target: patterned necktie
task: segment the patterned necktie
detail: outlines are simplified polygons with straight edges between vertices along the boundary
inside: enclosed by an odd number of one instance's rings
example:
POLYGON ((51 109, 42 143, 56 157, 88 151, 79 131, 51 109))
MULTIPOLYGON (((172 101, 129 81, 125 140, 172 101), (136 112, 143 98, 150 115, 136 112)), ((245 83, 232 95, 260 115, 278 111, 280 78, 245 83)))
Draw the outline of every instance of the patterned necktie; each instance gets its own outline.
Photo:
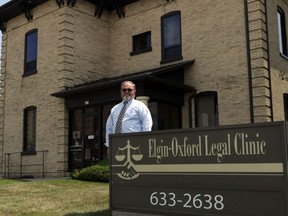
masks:
POLYGON ((123 104, 124 104, 121 110, 117 120, 115 130, 115 134, 117 134, 121 133, 122 129, 122 122, 126 109, 127 101, 124 101, 123 104))

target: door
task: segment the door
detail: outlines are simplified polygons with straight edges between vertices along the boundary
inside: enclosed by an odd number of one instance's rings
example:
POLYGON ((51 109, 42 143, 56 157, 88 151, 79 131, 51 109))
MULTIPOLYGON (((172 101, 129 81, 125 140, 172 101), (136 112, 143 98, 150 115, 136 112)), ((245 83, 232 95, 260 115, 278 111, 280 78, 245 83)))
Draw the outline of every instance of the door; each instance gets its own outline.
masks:
POLYGON ((83 113, 82 109, 78 109, 76 110, 71 111, 70 120, 71 118, 70 124, 71 130, 70 128, 69 145, 69 171, 72 171, 76 169, 81 169, 83 166, 82 156, 84 154, 82 153, 83 149, 82 129, 82 119, 83 113))
POLYGON ((90 166, 96 164, 100 159, 100 152, 99 131, 99 125, 100 121, 99 116, 98 107, 90 107, 92 108, 88 108, 84 109, 83 128, 83 135, 82 140, 83 138, 83 147, 84 167, 90 166))
POLYGON ((101 124, 99 112, 99 106, 94 106, 96 107, 92 107, 81 109, 72 110, 70 113, 70 124, 69 159, 69 170, 72 171, 76 169, 80 169, 95 164, 102 158, 101 153, 101 148, 100 143, 101 137, 99 137, 100 132, 99 129, 101 124))

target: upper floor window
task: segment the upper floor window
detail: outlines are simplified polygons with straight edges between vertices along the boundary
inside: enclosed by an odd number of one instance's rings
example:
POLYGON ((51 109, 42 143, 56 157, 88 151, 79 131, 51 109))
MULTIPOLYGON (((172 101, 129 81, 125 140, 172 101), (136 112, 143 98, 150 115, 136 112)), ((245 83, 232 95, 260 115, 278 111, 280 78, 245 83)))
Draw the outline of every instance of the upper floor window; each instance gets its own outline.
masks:
POLYGON ((183 59, 182 54, 182 49, 181 28, 181 15, 180 11, 176 11, 167 14, 161 17, 161 21, 162 53, 162 58, 161 63, 164 63, 178 60, 183 59))
POLYGON ((35 106, 31 106, 24 109, 24 130, 23 139, 24 137, 23 144, 23 152, 30 153, 35 153, 36 149, 36 108, 35 106))
POLYGON ((195 112, 196 120, 196 127, 198 127, 217 126, 219 124, 218 121, 218 105, 217 92, 204 92, 196 95, 195 108, 196 114, 195 112))
POLYGON ((38 37, 38 33, 37 29, 34 29, 26 33, 25 40, 25 52, 24 71, 24 76, 32 74, 37 73, 37 51, 38 37))
POLYGON ((134 36, 132 37, 133 43, 133 50, 130 54, 130 55, 134 55, 150 51, 152 50, 151 43, 151 31, 143 33, 134 36))
POLYGON ((286 27, 285 14, 283 10, 279 7, 278 7, 277 11, 278 27, 279 46, 280 54, 285 56, 286 57, 288 56, 287 43, 286 27))

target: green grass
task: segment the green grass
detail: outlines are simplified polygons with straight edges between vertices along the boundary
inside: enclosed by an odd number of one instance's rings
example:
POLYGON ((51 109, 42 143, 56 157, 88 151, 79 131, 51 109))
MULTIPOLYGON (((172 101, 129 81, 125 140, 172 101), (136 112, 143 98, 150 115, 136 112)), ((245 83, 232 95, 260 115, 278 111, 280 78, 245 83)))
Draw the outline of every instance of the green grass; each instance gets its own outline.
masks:
POLYGON ((50 180, 32 181, 10 180, 0 180, 0 215, 7 216, 23 215, 36 216, 81 216, 111 216, 111 213, 109 209, 109 187, 108 183, 87 182, 74 180, 50 180))

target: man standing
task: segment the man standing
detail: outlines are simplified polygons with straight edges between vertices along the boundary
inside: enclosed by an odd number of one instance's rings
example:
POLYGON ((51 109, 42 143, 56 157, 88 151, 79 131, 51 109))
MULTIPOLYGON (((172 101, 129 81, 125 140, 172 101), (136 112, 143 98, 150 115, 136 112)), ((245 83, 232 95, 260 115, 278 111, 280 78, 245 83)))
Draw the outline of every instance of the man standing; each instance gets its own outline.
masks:
POLYGON ((143 103, 134 99, 136 92, 136 87, 134 83, 130 81, 125 81, 121 83, 121 97, 123 101, 112 108, 109 116, 106 123, 106 146, 109 147, 109 134, 120 133, 140 132, 147 131, 151 131, 153 125, 151 114, 147 106, 143 103))

